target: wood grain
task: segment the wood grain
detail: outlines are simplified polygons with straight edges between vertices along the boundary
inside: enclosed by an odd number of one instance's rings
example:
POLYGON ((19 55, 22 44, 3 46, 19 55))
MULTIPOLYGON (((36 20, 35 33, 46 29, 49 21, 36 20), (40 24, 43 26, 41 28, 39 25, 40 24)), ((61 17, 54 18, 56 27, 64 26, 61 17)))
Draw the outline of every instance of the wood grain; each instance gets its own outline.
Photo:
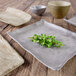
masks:
MULTIPOLYGON (((75 70, 73 66, 75 62, 74 62, 71 60, 73 59, 69 60, 59 72, 56 72, 58 73, 54 76, 71 76, 73 75, 74 76, 76 71, 75 70), (59 75, 57 75, 57 74, 58 74, 59 75)), ((72 25, 67 23, 62 19, 54 19, 54 23, 64 28, 69 30, 74 31, 74 29, 72 25)), ((66 17, 67 19, 71 18, 74 14, 75 13, 71 5, 70 10, 66 17)), ((68 1, 70 0, 66 0, 64 1, 68 1)))
MULTIPOLYGON (((32 19, 31 20, 28 24, 24 24, 23 26, 18 27, 14 27, 10 25, 0 22, 0 32, 4 38, 8 41, 13 48, 16 49, 17 52, 25 59, 25 63, 21 66, 7 75, 5 76, 76 76, 75 73, 76 75, 76 65, 75 67, 76 61, 75 62, 76 56, 72 58, 72 59, 67 62, 62 69, 58 71, 54 71, 48 68, 41 63, 30 54, 20 47, 15 41, 10 38, 6 32, 11 31, 15 31, 13 30, 19 29, 23 27, 25 27, 30 24, 32 24, 40 20, 40 19, 44 19, 49 22, 56 24, 62 27, 70 30, 76 32, 76 27, 73 26, 67 23, 62 19, 54 19, 51 15, 49 11, 49 10, 48 6, 44 14, 42 15, 44 16, 38 16, 32 13, 29 8, 30 8, 30 6, 42 4, 47 6, 47 4, 49 1, 53 1, 51 0, 0 0, 0 7, 1 9, 6 8, 9 6, 13 7, 18 8, 32 15, 32 19)), ((74 7, 75 10, 76 8, 75 9, 76 4, 75 6, 76 1, 74 0, 64 0, 66 1, 70 1, 72 4, 72 6, 66 18, 68 18, 68 19, 72 17, 75 12, 72 7, 74 7)))

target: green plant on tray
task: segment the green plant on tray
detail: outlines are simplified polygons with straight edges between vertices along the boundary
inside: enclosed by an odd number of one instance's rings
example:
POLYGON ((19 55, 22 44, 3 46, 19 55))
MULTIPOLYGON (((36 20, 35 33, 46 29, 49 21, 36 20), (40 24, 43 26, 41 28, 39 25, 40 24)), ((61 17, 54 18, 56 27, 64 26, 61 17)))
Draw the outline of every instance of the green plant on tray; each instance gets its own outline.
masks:
POLYGON ((59 41, 56 40, 55 36, 49 36, 45 34, 41 34, 41 35, 34 34, 34 36, 33 37, 29 37, 30 40, 31 38, 32 42, 35 42, 40 43, 41 46, 45 46, 49 48, 52 47, 60 47, 64 45, 59 41))

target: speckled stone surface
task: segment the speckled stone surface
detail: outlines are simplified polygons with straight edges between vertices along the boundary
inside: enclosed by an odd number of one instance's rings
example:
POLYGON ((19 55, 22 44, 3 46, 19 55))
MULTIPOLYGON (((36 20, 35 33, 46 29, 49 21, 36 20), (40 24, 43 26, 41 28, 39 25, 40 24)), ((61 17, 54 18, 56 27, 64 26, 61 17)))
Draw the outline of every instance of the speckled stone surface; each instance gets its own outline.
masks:
POLYGON ((76 25, 76 13, 72 18, 68 19, 63 19, 70 24, 74 25, 75 27, 76 25))
POLYGON ((24 61, 22 57, 12 48, 4 38, 0 35, 0 76, 3 76, 15 69, 19 66, 24 63, 24 61))
POLYGON ((4 22, 8 24, 10 24, 14 26, 20 26, 21 25, 29 22, 31 18, 31 15, 18 9, 9 7, 4 11, 0 11, 0 21, 4 22))
POLYGON ((42 20, 33 24, 20 29, 16 30, 12 32, 7 33, 18 43, 27 51, 30 53, 41 62, 48 67, 54 70, 59 70, 63 67, 65 63, 75 55, 76 55, 76 33, 72 32, 61 27, 51 23, 46 22, 48 21, 42 20), (36 34, 40 34, 43 33, 41 34, 53 35, 55 36, 57 40, 61 41, 63 44, 63 46, 59 48, 54 47, 53 49, 52 47, 50 48, 42 47, 38 44, 37 43, 33 43, 28 37, 32 37, 36 32, 36 34))

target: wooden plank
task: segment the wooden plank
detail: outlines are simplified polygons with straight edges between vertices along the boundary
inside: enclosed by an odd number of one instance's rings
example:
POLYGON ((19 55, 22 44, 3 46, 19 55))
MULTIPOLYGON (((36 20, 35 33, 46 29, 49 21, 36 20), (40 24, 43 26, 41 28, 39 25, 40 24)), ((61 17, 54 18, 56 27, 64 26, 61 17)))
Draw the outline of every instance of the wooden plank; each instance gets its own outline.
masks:
MULTIPOLYGON (((73 76, 74 75, 75 76, 75 71, 76 69, 74 68, 75 66, 74 65, 76 64, 75 59, 71 59, 74 61, 70 61, 59 71, 54 71, 50 69, 49 69, 42 64, 31 55, 29 53, 25 52, 25 54, 26 55, 23 55, 26 60, 24 60, 28 62, 26 63, 25 61, 25 64, 19 68, 15 70, 17 71, 16 72, 14 71, 9 75, 8 73, 8 76, 22 76, 20 75, 25 76, 25 75, 28 76, 28 75, 31 76, 43 76, 41 75, 46 76, 73 76), (69 70, 71 69, 75 70, 73 72, 69 70), (68 73, 69 71, 69 75, 68 73)), ((59 25, 63 27, 68 29, 68 24, 62 20, 58 20, 53 18, 48 12, 45 12, 45 14, 41 17, 34 15, 36 14, 31 13, 31 12, 28 7, 25 11, 28 13, 30 13, 33 17, 30 23, 29 24, 31 24, 41 19, 44 19, 48 21, 53 23, 54 21, 54 23, 59 25)), ((17 51, 23 54, 24 54, 24 52, 22 51, 24 51, 17 43, 10 39, 10 41, 7 34, 5 33, 10 30, 13 30, 21 28, 27 25, 29 25, 27 24, 25 25, 21 27, 16 28, 14 27, 10 27, 9 30, 6 30, 4 33, 4 37, 6 34, 6 38, 17 51)), ((37 0, 38 1, 34 1, 36 2, 34 3, 30 6, 37 4, 35 5, 39 4, 42 4, 47 5, 45 4, 49 1, 44 0, 40 1, 41 0, 37 0)), ((70 15, 68 14, 67 18, 69 18, 70 15)), ((48 9, 46 10, 48 11, 48 9)), ((74 31, 74 28, 73 29, 74 31)))
POLYGON ((47 67, 45 66, 37 60, 38 59, 33 58, 33 62, 30 74, 30 76, 47 76, 47 67))
MULTIPOLYGON (((4 33, 4 37, 6 35, 8 38, 8 40, 10 40, 8 36, 5 34, 6 32, 13 29, 9 29, 14 27, 11 26, 8 26, 6 30, 5 28, 3 35, 4 33)), ((25 51, 21 48, 18 48, 19 46, 17 44, 17 49, 18 47, 17 51, 18 50, 22 50, 23 55, 25 51)), ((17 74, 10 74, 10 76, 12 75, 13 76, 17 74)), ((23 69, 24 64, 23 66, 21 66, 20 71, 22 67, 23 69)), ((19 69, 17 71, 13 71, 16 73, 19 69)), ((15 45, 16 47, 16 44, 14 44, 15 45)), ((28 2, 27 1, 27 3, 28 3, 28 2)), ((29 3, 30 3, 30 2, 29 1, 29 3)), ((26 5, 26 7, 27 7, 27 6, 26 5)), ((20 51, 20 52, 21 52, 22 51, 20 51)), ((26 63, 25 62, 25 64, 26 64, 26 63)), ((9 75, 9 74, 8 73, 8 75, 9 75)))
MULTIPOLYGON (((18 47, 21 47, 17 43, 12 40, 11 40, 11 43, 19 51, 20 50, 21 51, 21 54, 22 52, 25 54, 24 60, 25 59, 25 64, 24 65, 18 69, 17 73, 15 74, 16 76, 21 76, 21 75, 25 76, 25 75, 29 75, 30 74, 29 72, 30 72, 31 65, 28 64, 32 64, 32 58, 34 57, 31 55, 29 53, 25 52, 25 50, 23 50, 20 48, 18 49, 18 47), (21 70, 21 68, 24 68, 21 70), (15 46, 15 45, 17 45, 15 46), (20 49, 21 49, 21 50, 20 49), (25 52, 25 53, 24 52, 25 52), (28 65, 29 65, 29 66, 28 65)), ((31 5, 37 4, 40 2, 39 0, 31 5)), ((29 7, 27 11, 29 10, 29 7)), ((15 28, 15 29, 18 29, 18 28, 15 28)), ((29 13, 30 11, 28 12, 29 13)), ((21 27, 18 27, 21 28, 21 27)), ((11 76, 11 73, 10 76, 11 76)), ((14 28, 13 29, 14 30, 14 28)))
MULTIPOLYGON (((43 64, 39 63, 39 66, 38 63, 36 63, 35 59, 34 59, 34 64, 32 66, 34 66, 32 69, 33 70, 33 72, 31 72, 32 73, 31 76, 35 76, 36 73, 37 76, 47 76, 48 68, 43 65, 43 64), (36 66, 37 64, 38 66, 36 66), (36 64, 35 63, 36 63, 36 64)), ((49 13, 46 12, 45 14, 42 16, 42 19, 45 19, 46 21, 51 22, 53 21, 49 13)))
MULTIPOLYGON (((76 56, 75 56, 67 62, 61 70, 61 75, 64 76, 75 76, 76 69, 75 62, 76 64, 75 58, 76 60, 76 56)), ((72 17, 73 16, 75 12, 72 7, 73 7, 73 5, 70 9, 70 10, 67 16, 68 19, 72 17)), ((66 23, 68 27, 69 30, 76 32, 76 27, 73 27, 73 25, 66 23)), ((71 0, 67 0, 65 1, 69 1, 71 0)))
POLYGON ((76 65, 75 67, 76 61, 76 56, 75 56, 67 62, 61 70, 61 76, 76 76, 76 73, 75 75, 76 71, 76 65))
MULTIPOLYGON (((40 63, 39 61, 35 59, 33 56, 33 63, 32 63, 32 68, 31 68, 30 76, 47 76, 47 67, 40 63)), ((47 5, 48 1, 44 0, 41 1, 40 4, 47 5), (42 3, 41 3, 42 2, 42 3), (44 4, 43 3, 44 3, 44 4)), ((41 19, 46 19, 47 16, 42 16, 41 19)), ((48 21, 50 21, 49 19, 48 21)))
MULTIPOLYGON (((67 62, 62 69, 58 72, 57 73, 55 76, 75 76, 75 72, 76 72, 75 70, 76 66, 75 68, 75 63, 76 63, 74 59, 73 58, 67 62)), ((72 31, 76 31, 74 29, 76 28, 73 28, 73 26, 67 23, 62 19, 54 19, 54 23, 64 28, 71 30, 72 31)), ((72 17, 75 12, 74 11, 72 7, 71 7, 69 12, 66 18, 68 19, 72 17)), ((64 1, 68 1, 70 0, 66 0, 64 1)), ((53 72, 53 74, 54 74, 54 73, 53 72)))
MULTIPOLYGON (((21 7, 20 5, 24 5, 27 6, 27 5, 23 4, 26 1, 27 4, 29 5, 27 2, 28 2, 27 0, 15 0, 14 2, 13 0, 5 0, 5 1, 2 1, 0 0, 0 3, 1 5, 0 5, 0 9, 4 9, 8 7, 15 7, 15 8, 20 8, 21 7), (19 7, 20 6, 20 7, 19 7)), ((29 2, 30 3, 30 2, 29 2)))
MULTIPOLYGON (((38 65, 39 61, 36 60, 32 55, 29 54, 28 52, 26 52, 25 57, 28 61, 29 62, 29 66, 27 68, 24 69, 23 73, 21 75, 25 75, 28 76, 28 75, 31 75, 31 76, 38 75, 39 74, 38 71, 35 71, 35 69, 37 69, 37 66, 38 66, 38 70, 41 70, 39 68, 40 65, 38 65), (36 61, 34 62, 34 61, 36 61), (36 68, 34 69, 34 68, 36 68), (35 74, 33 75, 33 74, 35 74), (35 64, 36 63, 36 64, 35 64)), ((30 10, 27 10, 28 13, 32 14, 33 17, 30 23, 33 23, 39 20, 40 20, 40 17, 39 17, 30 12, 30 10)), ((41 2, 39 0, 34 3, 33 5, 41 4, 41 2)), ((46 70, 45 73, 41 72, 41 75, 43 74, 44 75, 46 73, 46 70)), ((42 1, 43 2, 43 1, 42 1)), ((45 66, 44 66, 45 67, 45 66)), ((44 70, 44 69, 43 69, 44 70)))
MULTIPOLYGON (((60 76, 60 71, 54 71, 48 68, 47 69, 47 75, 45 76, 60 76)), ((47 9, 48 17, 45 17, 45 21, 46 20, 51 23, 54 23, 54 19, 50 12, 49 8, 47 9)), ((49 0, 48 2, 49 2, 53 0, 49 0)))
POLYGON ((71 3, 76 14, 76 0, 70 0, 71 3))
MULTIPOLYGON (((30 54, 26 52, 25 57, 27 60, 30 60, 32 62, 32 56, 30 56, 30 54), (31 57, 29 59, 26 58, 31 57)), ((26 75, 28 75, 29 74, 29 71, 31 66, 29 66, 29 68, 24 69, 24 71, 23 71, 24 73, 21 73, 25 75, 26 72, 26 75), (25 72, 24 71, 25 71, 25 72)), ((47 68, 43 64, 44 68, 47 68)), ((45 72, 44 74, 46 75, 46 71, 44 71, 45 72)), ((35 58, 33 58, 33 60, 35 60, 35 58)), ((32 67, 33 69, 35 66, 32 67)), ((34 71, 31 72, 32 74, 34 71)), ((18 76, 20 75, 17 73, 18 76)), ((41 75, 42 75, 42 72, 41 72, 41 75)), ((35 63, 33 65, 35 65, 35 63)), ((41 67, 42 65, 40 65, 41 67)), ((35 20, 34 20, 35 21, 35 20)), ((38 62, 38 61, 37 61, 38 62)))

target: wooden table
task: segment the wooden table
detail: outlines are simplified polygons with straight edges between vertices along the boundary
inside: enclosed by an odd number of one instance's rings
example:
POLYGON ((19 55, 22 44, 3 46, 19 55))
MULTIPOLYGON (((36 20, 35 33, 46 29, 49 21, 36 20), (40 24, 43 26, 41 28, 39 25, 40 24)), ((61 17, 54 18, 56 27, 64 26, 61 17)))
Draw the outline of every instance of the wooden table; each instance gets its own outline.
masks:
MULTIPOLYGON (((25 59, 25 63, 21 66, 7 75, 5 76, 76 76, 76 56, 75 56, 70 60, 66 63, 62 69, 58 71, 54 71, 48 68, 41 63, 37 60, 30 54, 24 50, 13 40, 9 37, 7 33, 9 30, 11 31, 22 28, 22 27, 26 27, 28 25, 36 22, 40 20, 40 19, 44 19, 49 22, 56 24, 62 27, 70 30, 76 32, 76 27, 71 25, 67 23, 62 19, 58 20, 60 19, 54 19, 49 12, 48 7, 44 15, 40 17, 41 16, 37 16, 32 13, 29 8, 29 7, 33 5, 37 5, 42 4, 47 6, 47 3, 52 0, 0 0, 0 9, 6 8, 9 7, 14 7, 22 10, 32 15, 32 20, 27 24, 22 25, 24 26, 17 27, 11 26, 11 25, 0 22, 0 31, 1 35, 5 38, 14 49, 16 49, 17 52, 25 59)), ((72 17, 75 12, 76 8, 76 1, 74 0, 64 0, 66 1, 70 1, 72 4, 72 6, 66 18, 68 18, 72 17)))

